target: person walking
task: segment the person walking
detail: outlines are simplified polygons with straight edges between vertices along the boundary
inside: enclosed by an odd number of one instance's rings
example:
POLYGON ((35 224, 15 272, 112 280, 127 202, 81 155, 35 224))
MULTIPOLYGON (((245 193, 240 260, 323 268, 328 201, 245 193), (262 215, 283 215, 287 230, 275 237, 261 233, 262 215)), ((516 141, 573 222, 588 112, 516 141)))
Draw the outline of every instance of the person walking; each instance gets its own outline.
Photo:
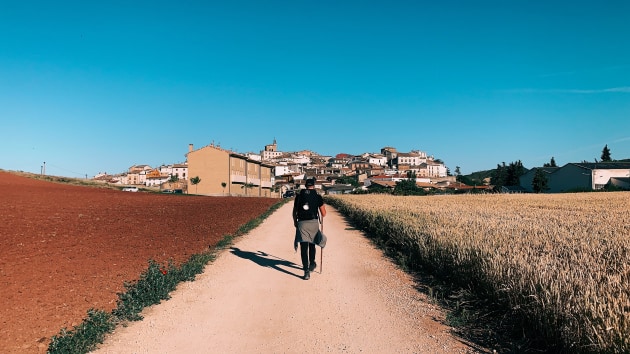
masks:
POLYGON ((326 210, 322 196, 318 194, 315 188, 315 178, 310 178, 305 181, 306 189, 301 190, 299 194, 295 197, 292 215, 296 233, 294 247, 297 251, 297 244, 300 244, 301 259, 304 271, 304 280, 310 279, 310 272, 316 269, 317 265, 315 261, 316 249, 315 238, 320 231, 319 226, 326 214, 326 210))

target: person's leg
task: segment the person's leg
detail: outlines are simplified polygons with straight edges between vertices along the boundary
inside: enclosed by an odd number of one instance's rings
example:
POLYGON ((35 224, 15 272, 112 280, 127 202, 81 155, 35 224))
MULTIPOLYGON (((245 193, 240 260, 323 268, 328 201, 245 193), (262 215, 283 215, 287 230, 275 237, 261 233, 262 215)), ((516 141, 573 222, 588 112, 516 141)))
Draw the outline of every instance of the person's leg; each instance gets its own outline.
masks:
POLYGON ((309 262, 309 243, 305 242, 300 242, 300 247, 302 264, 304 270, 308 270, 309 262))
POLYGON ((307 280, 310 278, 309 263, 309 243, 307 242, 300 242, 300 246, 302 263, 304 271, 304 279, 307 280))
POLYGON ((315 259, 316 255, 316 245, 311 243, 309 243, 309 258, 310 262, 309 267, 309 271, 312 271, 317 267, 315 259))

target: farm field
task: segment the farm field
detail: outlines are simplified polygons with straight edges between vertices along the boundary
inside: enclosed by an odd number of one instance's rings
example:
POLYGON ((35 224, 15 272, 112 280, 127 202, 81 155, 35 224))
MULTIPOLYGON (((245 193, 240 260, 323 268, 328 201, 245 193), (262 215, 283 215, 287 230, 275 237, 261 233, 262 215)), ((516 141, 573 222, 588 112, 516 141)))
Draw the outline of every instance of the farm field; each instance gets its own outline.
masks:
POLYGON ((163 264, 171 260, 178 264, 216 244, 225 235, 234 233, 241 225, 262 214, 279 200, 268 198, 210 197, 123 192, 116 190, 56 183, 33 179, 0 170, 0 299, 0 353, 45 353, 52 336, 58 334, 61 328, 70 328, 81 323, 90 307, 110 312, 116 305, 117 293, 124 291, 124 282, 135 281, 147 267, 149 259, 163 264))
POLYGON ((550 344, 571 352, 598 353, 628 353, 630 349, 630 194, 626 192, 551 195, 474 195, 419 197, 400 197, 385 195, 349 195, 328 197, 329 202, 388 248, 395 249, 396 257, 408 266, 428 269, 451 277, 502 304, 516 315, 524 318, 547 338, 550 344))

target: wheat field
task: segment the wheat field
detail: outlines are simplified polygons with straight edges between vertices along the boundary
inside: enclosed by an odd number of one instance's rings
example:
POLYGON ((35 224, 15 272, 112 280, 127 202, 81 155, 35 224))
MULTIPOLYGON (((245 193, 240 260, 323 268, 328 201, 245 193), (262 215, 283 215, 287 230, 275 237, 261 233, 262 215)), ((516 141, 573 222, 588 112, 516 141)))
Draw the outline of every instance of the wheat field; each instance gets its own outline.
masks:
POLYGON ((624 192, 604 193, 556 194, 467 195, 420 197, 408 197, 385 195, 344 195, 327 197, 327 201, 365 230, 386 238, 388 244, 397 246, 408 262, 427 264, 437 271, 454 273, 468 282, 478 284, 494 296, 516 309, 545 335, 571 351, 586 352, 629 353, 630 346, 630 193, 624 192))

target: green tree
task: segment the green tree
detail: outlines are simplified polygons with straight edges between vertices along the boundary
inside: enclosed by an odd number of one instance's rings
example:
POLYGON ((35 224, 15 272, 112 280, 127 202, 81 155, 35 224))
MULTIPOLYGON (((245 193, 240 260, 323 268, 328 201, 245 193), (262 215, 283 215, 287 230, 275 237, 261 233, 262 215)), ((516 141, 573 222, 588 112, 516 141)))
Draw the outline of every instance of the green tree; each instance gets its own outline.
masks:
POLYGON ((557 167, 557 165, 555 161, 554 157, 552 157, 549 163, 546 163, 542 166, 545 167, 557 167))
POLYGON ((272 185, 271 191, 275 193, 279 193, 281 192, 281 188, 279 184, 278 186, 277 184, 273 186, 272 185))
POLYGON ((467 176, 463 175, 459 175, 456 177, 456 181, 467 185, 472 186, 480 185, 483 183, 480 183, 474 180, 467 176))
POLYGON ((498 164, 496 169, 493 172, 491 178, 491 184, 495 186, 496 189, 499 189, 504 186, 513 186, 520 185, 519 178, 525 173, 525 169, 520 160, 519 160, 506 165, 504 161, 502 164, 498 164))
POLYGON ((242 187, 240 188, 245 190, 245 194, 247 197, 248 193, 248 189, 253 188, 254 186, 254 184, 250 183, 246 183, 241 186, 242 187))
POLYGON ((170 175, 170 176, 168 180, 169 184, 170 184, 170 188, 173 190, 177 189, 178 186, 174 185, 179 181, 179 177, 176 175, 170 175))
POLYGON ((221 182, 221 185, 223 189, 223 194, 225 194, 225 189, 227 185, 226 182, 221 182))
POLYGON ((548 185, 548 181, 547 177, 542 169, 540 169, 540 168, 536 170, 534 177, 532 181, 532 187, 534 192, 536 193, 540 193, 544 192, 549 189, 548 185))
MULTIPOLYGON (((368 189, 367 193, 372 194, 372 193, 377 194, 392 194, 392 191, 388 188, 383 186, 377 185, 373 184, 375 185, 370 186, 368 189)), ((360 190, 353 192, 353 194, 360 194, 360 190)))
POLYGON ((604 162, 608 162, 612 161, 611 156, 611 154, 610 150, 606 144, 602 151, 601 157, 601 161, 604 162))
POLYGON ((416 174, 412 172, 408 172, 407 175, 408 178, 397 182, 394 188, 393 195, 423 195, 425 194, 423 189, 417 186, 416 181, 416 174))
POLYGON ((495 186, 495 188, 499 189, 506 184, 507 167, 505 162, 501 163, 503 164, 497 164, 497 168, 492 172, 490 183, 495 186))
POLYGON ((190 179, 191 184, 195 185, 195 194, 197 194, 197 183, 198 185, 201 181, 201 179, 197 176, 190 179))
POLYGON ((511 163, 508 167, 506 182, 506 185, 513 186, 520 185, 520 183, 519 178, 526 173, 525 169, 521 161, 519 159, 518 161, 511 163))
POLYGON ((349 184, 356 188, 360 186, 359 182, 356 180, 358 179, 353 176, 340 176, 336 181, 337 184, 349 184))

